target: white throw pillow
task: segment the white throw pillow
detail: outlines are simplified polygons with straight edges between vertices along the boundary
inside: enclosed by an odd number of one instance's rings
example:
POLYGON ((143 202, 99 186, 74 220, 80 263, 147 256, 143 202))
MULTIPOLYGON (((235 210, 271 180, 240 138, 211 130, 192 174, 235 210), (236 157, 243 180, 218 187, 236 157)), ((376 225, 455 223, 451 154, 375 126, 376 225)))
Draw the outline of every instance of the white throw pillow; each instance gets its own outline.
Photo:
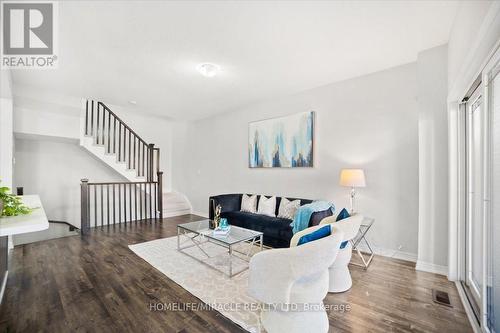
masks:
POLYGON ((291 201, 286 198, 283 197, 281 200, 278 213, 278 217, 282 218, 291 219, 293 220, 296 212, 300 206, 300 200, 297 200, 291 201))
POLYGON ((275 213, 276 205, 276 197, 274 196, 267 198, 264 196, 260 196, 260 198, 258 208, 258 214, 267 215, 267 216, 276 217, 275 213))
POLYGON ((257 195, 247 196, 249 195, 243 194, 242 199, 241 205, 241 209, 240 210, 245 212, 256 213, 257 201, 257 195))

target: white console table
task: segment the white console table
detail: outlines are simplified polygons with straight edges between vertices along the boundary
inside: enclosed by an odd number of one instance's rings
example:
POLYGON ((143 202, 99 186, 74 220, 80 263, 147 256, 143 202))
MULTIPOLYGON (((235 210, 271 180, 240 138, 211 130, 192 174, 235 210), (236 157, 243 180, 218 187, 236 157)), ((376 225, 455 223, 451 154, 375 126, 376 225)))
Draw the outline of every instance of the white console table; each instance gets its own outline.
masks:
POLYGON ((32 214, 0 218, 0 236, 8 236, 25 233, 44 230, 49 228, 49 223, 39 197, 38 195, 26 195, 20 197, 23 203, 30 208, 36 208, 30 213, 32 214))

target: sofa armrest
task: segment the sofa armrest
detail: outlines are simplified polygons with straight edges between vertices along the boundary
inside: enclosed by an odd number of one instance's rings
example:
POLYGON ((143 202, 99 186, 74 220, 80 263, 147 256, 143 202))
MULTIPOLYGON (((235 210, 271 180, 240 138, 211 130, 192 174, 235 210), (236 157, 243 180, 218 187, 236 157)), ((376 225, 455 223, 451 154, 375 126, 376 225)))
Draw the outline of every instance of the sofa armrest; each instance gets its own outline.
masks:
POLYGON ((242 194, 226 194, 222 195, 213 196, 209 197, 209 218, 213 220, 214 214, 214 210, 216 206, 220 204, 222 208, 222 212, 239 211, 241 207, 241 202, 242 194))

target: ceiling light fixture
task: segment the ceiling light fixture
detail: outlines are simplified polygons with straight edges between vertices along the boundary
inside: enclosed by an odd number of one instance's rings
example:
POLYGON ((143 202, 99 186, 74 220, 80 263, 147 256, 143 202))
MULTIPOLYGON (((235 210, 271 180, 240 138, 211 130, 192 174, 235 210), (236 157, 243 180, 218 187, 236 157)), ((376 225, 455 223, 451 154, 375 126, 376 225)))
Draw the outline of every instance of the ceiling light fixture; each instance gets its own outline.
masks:
POLYGON ((208 77, 214 77, 220 70, 220 66, 217 65, 212 63, 203 63, 197 66, 198 73, 199 71, 203 76, 208 77))
POLYGON ((128 103, 132 105, 137 105, 137 101, 133 100, 128 101, 128 103))

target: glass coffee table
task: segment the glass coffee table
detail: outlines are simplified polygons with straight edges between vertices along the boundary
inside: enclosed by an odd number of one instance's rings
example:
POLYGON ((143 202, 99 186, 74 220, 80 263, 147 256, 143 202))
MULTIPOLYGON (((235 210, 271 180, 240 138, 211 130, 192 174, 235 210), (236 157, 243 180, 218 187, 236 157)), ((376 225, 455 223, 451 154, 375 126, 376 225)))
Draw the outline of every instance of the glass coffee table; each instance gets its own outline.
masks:
POLYGON ((228 249, 224 252, 228 257, 228 269, 229 273, 222 272, 231 278, 236 275, 248 269, 248 263, 256 248, 256 245, 260 252, 263 250, 263 233, 256 231, 235 226, 231 226, 230 232, 226 235, 214 235, 213 229, 209 229, 209 219, 177 225, 177 250, 217 270, 217 268, 208 264, 203 260, 185 251, 191 248, 196 247, 205 258, 214 258, 203 248, 204 244, 210 243, 228 249), (237 259, 246 261, 245 268, 241 269, 237 272, 233 272, 233 261, 237 259), (181 237, 187 238, 189 244, 182 246, 181 241, 181 237), (241 251, 241 247, 246 247, 246 251, 241 251))

